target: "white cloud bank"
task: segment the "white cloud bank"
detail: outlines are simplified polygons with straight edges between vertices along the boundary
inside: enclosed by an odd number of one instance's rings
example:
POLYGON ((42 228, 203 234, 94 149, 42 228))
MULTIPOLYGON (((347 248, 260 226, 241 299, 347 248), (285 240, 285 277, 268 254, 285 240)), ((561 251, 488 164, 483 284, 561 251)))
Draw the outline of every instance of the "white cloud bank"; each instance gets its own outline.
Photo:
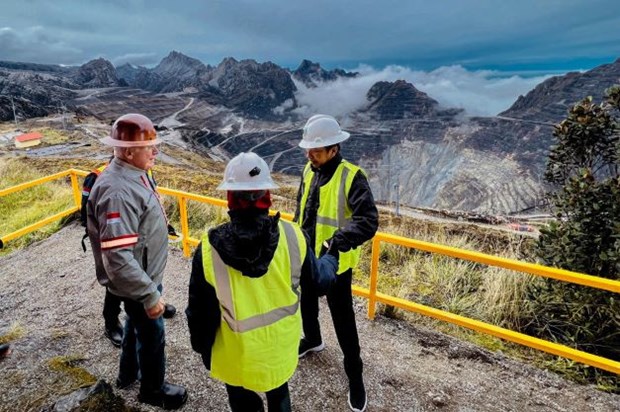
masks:
POLYGON ((488 70, 470 71, 460 66, 444 66, 429 72, 416 71, 400 66, 388 66, 380 71, 364 65, 352 70, 361 73, 357 78, 342 78, 333 82, 323 83, 315 88, 308 88, 303 83, 295 81, 298 90, 296 98, 300 107, 295 111, 303 115, 309 115, 317 113, 326 113, 341 117, 362 108, 367 104, 366 93, 377 81, 387 81, 392 82, 402 79, 412 84, 419 90, 426 93, 443 107, 455 107, 464 109, 468 116, 490 116, 495 115, 507 109, 515 102, 519 95, 524 95, 552 75, 543 75, 527 77, 488 70))

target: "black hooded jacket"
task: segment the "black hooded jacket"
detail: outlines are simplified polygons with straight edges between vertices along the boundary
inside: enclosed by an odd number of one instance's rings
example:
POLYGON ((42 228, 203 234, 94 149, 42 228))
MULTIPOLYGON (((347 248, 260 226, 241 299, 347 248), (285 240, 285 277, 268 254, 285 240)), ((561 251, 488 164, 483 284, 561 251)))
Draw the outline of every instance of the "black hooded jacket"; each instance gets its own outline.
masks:
MULTIPOLYGON (((337 230, 333 235, 333 239, 341 252, 347 252, 352 248, 356 248, 374 236, 378 228, 378 211, 366 176, 359 170, 354 177, 348 196, 347 201, 352 213, 351 221, 344 227, 337 230)), ((304 190, 304 180, 302 176, 297 198, 297 209, 293 220, 299 223, 310 239, 310 244, 314 247, 317 215, 320 202, 319 189, 331 180, 338 166, 343 161, 342 154, 338 153, 320 168, 311 167, 314 173, 307 201, 304 210, 304 216, 299 216, 300 205, 304 190)))
MULTIPOLYGON (((215 248, 225 264, 239 271, 245 276, 256 278, 265 275, 279 242, 279 234, 278 223, 281 215, 269 216, 266 210, 249 208, 241 210, 229 210, 231 221, 211 229, 208 234, 209 243, 215 248)), ((220 306, 214 288, 205 280, 202 256, 202 245, 198 244, 193 258, 189 289, 188 306, 186 310, 191 342, 193 350, 201 354, 206 367, 210 368, 211 349, 221 320, 220 306)), ((306 288, 314 288, 319 295, 324 295, 335 280, 338 263, 336 258, 328 253, 318 260, 308 245, 306 257, 302 265, 300 284, 302 291, 306 288)))

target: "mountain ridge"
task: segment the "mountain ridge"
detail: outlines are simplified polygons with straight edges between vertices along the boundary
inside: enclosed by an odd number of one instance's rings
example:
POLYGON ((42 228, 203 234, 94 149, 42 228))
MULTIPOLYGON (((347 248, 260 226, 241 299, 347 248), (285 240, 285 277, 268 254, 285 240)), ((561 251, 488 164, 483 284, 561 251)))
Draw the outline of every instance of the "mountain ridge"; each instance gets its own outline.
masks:
MULTIPOLYGON (((542 178, 549 149, 553 142, 553 126, 563 118, 570 106, 590 94, 600 101, 605 89, 620 81, 620 64, 619 60, 582 73, 573 72, 545 80, 497 116, 467 117, 461 108, 441 107, 437 101, 405 80, 378 82, 370 86, 360 109, 340 118, 343 127, 351 133, 351 140, 342 145, 343 156, 369 171, 371 187, 377 199, 386 202, 400 200, 411 206, 506 214, 536 208, 546 189, 542 178), (446 153, 451 153, 453 161, 442 161, 446 153)), ((124 65, 114 68, 109 61, 97 59, 77 68, 60 69, 56 67, 0 62, 0 120, 12 120, 11 95, 19 115, 33 117, 60 112, 60 107, 111 122, 130 107, 147 115, 158 123, 174 116, 174 122, 164 122, 177 130, 190 148, 210 157, 224 161, 243 151, 255 151, 266 159, 274 170, 289 173, 300 173, 305 161, 303 153, 297 146, 307 114, 297 98, 297 81, 309 88, 359 76, 338 69, 329 71, 306 59, 293 72, 270 62, 259 63, 251 59, 237 60, 228 56, 214 68, 174 50, 153 69, 124 65)))

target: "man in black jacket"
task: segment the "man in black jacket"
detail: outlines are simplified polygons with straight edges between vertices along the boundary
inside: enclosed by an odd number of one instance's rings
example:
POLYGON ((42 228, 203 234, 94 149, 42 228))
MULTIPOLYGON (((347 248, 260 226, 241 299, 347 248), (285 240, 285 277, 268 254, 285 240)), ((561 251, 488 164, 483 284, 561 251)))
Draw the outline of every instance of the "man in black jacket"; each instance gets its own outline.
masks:
POLYGON ((193 260, 189 289, 189 299, 186 311, 190 333, 192 348, 201 355, 204 364, 213 377, 225 382, 232 411, 263 411, 263 403, 257 392, 266 392, 269 411, 291 411, 288 382, 297 365, 301 323, 299 307, 299 285, 303 294, 324 295, 335 279, 338 254, 337 249, 325 250, 326 254, 320 260, 315 257, 299 227, 294 223, 280 221, 280 215, 269 216, 268 212, 271 202, 269 189, 277 188, 270 176, 267 164, 254 153, 241 153, 227 164, 224 181, 217 189, 227 190, 230 221, 210 230, 196 250, 193 260))
MULTIPOLYGON (((304 128, 302 141, 298 145, 305 149, 309 162, 305 165, 297 199, 297 208, 294 219, 309 236, 311 246, 318 254, 324 242, 339 250, 340 256, 337 280, 326 296, 337 337, 344 356, 344 368, 349 380, 348 404, 352 411, 360 412, 366 410, 367 398, 362 375, 363 368, 351 294, 352 271, 359 259, 361 245, 374 236, 378 227, 378 212, 364 171, 343 159, 340 153, 340 143, 349 138, 349 133, 342 131, 339 124, 331 115, 315 115, 308 120, 304 128)), ((318 296, 304 292, 301 301, 304 337, 300 342, 299 353, 300 358, 311 352, 324 350, 318 318, 318 296)))

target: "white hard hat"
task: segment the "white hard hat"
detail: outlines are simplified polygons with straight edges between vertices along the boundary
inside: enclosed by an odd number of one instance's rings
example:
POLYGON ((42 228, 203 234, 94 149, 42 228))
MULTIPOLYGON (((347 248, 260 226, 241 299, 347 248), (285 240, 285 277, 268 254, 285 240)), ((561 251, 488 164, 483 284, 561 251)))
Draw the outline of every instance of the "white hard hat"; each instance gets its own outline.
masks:
POLYGON ((241 191, 275 189, 278 187, 271 178, 269 167, 265 161, 255 153, 251 152, 246 153, 242 152, 229 161, 225 169, 223 182, 216 188, 219 190, 241 191))
POLYGON ((341 130, 340 126, 334 117, 327 115, 319 114, 311 117, 306 123, 303 129, 303 137, 298 146, 305 149, 319 148, 334 145, 342 142, 348 139, 350 135, 348 132, 341 130))

